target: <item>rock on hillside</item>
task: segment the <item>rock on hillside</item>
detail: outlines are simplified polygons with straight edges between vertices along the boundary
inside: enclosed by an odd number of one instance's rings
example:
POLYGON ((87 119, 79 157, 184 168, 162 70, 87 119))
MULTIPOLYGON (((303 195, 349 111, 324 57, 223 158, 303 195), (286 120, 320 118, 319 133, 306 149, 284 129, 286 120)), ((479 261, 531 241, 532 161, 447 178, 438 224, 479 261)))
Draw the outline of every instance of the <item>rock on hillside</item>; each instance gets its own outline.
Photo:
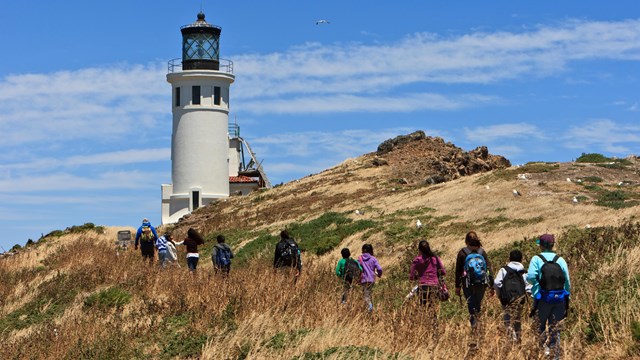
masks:
POLYGON ((373 163, 377 166, 389 165, 394 176, 403 182, 435 184, 453 180, 460 177, 512 166, 510 162, 502 156, 489 154, 487 147, 483 146, 467 152, 451 143, 445 141, 439 137, 427 137, 423 131, 417 131, 408 135, 403 135, 385 141, 379 145, 373 163))

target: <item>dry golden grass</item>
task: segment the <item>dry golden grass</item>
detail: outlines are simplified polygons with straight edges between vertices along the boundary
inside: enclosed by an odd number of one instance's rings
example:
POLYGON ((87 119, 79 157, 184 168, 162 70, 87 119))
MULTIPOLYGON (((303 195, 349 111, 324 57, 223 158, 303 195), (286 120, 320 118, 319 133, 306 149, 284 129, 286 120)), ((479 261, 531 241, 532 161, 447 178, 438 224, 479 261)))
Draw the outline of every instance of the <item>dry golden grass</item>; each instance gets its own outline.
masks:
MULTIPOLYGON (((203 254, 196 274, 187 272, 183 249, 179 249, 181 266, 163 270, 142 260, 139 253, 132 250, 116 253, 114 241, 119 228, 107 228, 104 234, 93 232, 53 238, 0 261, 0 329, 5 339, 0 358, 108 358, 145 359, 168 358, 242 359, 446 359, 467 357, 467 344, 471 340, 465 307, 455 299, 441 306, 436 332, 431 316, 414 302, 402 303, 411 286, 406 273, 418 237, 427 233, 431 246, 442 254, 452 288, 454 256, 463 243, 464 232, 478 229, 487 250, 505 251, 516 241, 550 231, 558 234, 560 251, 569 261, 574 286, 572 311, 563 328, 563 359, 628 358, 640 356, 640 341, 632 335, 632 324, 640 318, 640 232, 631 227, 610 230, 572 231, 590 226, 623 225, 621 221, 637 214, 637 208, 615 210, 589 204, 573 204, 570 199, 583 189, 577 184, 566 182, 564 172, 524 182, 516 179, 480 181, 485 175, 476 175, 433 186, 400 185, 385 178, 385 169, 368 166, 368 156, 348 160, 333 168, 268 191, 226 201, 201 210, 175 228, 179 240, 191 225, 201 230, 205 235, 242 230, 248 232, 234 245, 236 251, 252 241, 261 230, 273 234, 293 223, 307 222, 328 211, 342 212, 354 220, 370 219, 376 222, 375 228, 347 236, 339 245, 319 257, 305 252, 303 275, 294 286, 291 275, 272 271, 270 250, 255 253, 247 268, 234 268, 229 279, 214 275, 209 257, 203 254), (375 311, 366 313, 360 288, 353 289, 348 306, 340 305, 341 283, 332 273, 342 247, 349 247, 356 257, 363 242, 371 242, 386 273, 374 290, 375 311), (396 227, 403 229, 401 240, 390 241, 389 231, 396 227), (413 225, 418 217, 428 226, 424 233, 416 232, 413 225), (116 302, 109 291, 114 289, 129 299, 116 302), (598 245, 599 252, 593 253, 591 244, 610 244, 611 248, 598 245), (515 187, 524 195, 516 199, 510 192, 515 187), (101 298, 106 303, 92 303, 87 300, 101 298), (355 209, 363 210, 365 215, 354 215, 355 209)), ((474 358, 537 359, 539 355, 531 321, 525 318, 523 344, 514 347, 504 340, 500 306, 495 298, 484 301, 482 344, 474 358)), ((586 168, 574 167, 570 176, 577 179, 586 168)), ((498 257, 492 259, 497 266, 505 259, 498 257)))

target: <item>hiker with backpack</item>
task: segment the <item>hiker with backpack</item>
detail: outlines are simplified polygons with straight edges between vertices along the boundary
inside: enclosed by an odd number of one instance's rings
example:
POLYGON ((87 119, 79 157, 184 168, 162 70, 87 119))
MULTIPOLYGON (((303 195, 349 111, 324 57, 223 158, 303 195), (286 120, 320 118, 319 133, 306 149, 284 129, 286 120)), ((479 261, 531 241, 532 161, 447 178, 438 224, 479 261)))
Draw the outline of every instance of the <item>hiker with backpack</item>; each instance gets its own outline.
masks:
POLYGON ((566 261, 554 252, 555 238, 553 234, 543 234, 536 241, 540 248, 541 253, 532 257, 527 274, 527 279, 532 285, 532 291, 534 300, 533 315, 537 315, 538 327, 538 332, 540 336, 540 346, 544 348, 545 355, 549 355, 553 352, 556 358, 559 358, 560 351, 559 322, 567 316, 570 297, 570 280, 568 268, 566 261))
POLYGON ((477 235, 473 230, 465 235, 465 243, 467 246, 461 249, 458 254, 456 260, 456 274, 455 279, 456 295, 461 296, 461 292, 463 293, 467 303, 468 311, 470 315, 469 319, 472 331, 476 331, 481 309, 481 304, 485 294, 486 289, 490 287, 490 297, 495 293, 492 286, 493 282, 491 278, 491 266, 487 254, 482 247, 482 245, 477 235))
POLYGON ((276 246, 274 261, 274 268, 276 269, 281 268, 296 269, 295 279, 297 280, 300 275, 302 269, 301 252, 297 243, 289 234, 287 230, 283 230, 280 234, 280 240, 276 246))
POLYGON ((418 280, 418 293, 420 301, 420 305, 431 307, 438 303, 439 299, 438 295, 439 281, 439 276, 443 276, 447 274, 440 258, 433 253, 427 240, 421 239, 418 245, 419 255, 415 257, 411 264, 409 276, 410 280, 418 280))
POLYGON ((362 267, 359 262, 351 258, 351 254, 349 248, 342 248, 341 253, 342 258, 338 261, 335 272, 338 277, 343 280, 343 291, 341 299, 342 304, 346 304, 348 295, 351 289, 352 284, 354 281, 360 281, 361 275, 363 271, 362 267))
POLYGON ((370 313, 373 309, 372 296, 372 290, 375 283, 376 275, 381 278, 383 270, 378 261, 374 256, 373 247, 371 244, 364 244, 362 247, 362 255, 357 259, 363 270, 360 282, 363 288, 364 298, 367 308, 370 313))
POLYGON ((155 243, 158 238, 156 230, 151 224, 146 217, 142 222, 136 233, 134 249, 137 250, 139 244, 140 246, 142 257, 147 259, 152 263, 154 259, 155 243))
POLYGON ((204 239, 200 233, 194 228, 189 228, 187 232, 187 238, 180 242, 175 243, 175 245, 185 245, 187 253, 186 256, 187 264, 190 272, 195 272, 198 264, 199 260, 198 246, 205 243, 204 239))
POLYGON ((213 247, 212 252, 211 258, 213 263, 214 268, 216 271, 221 271, 223 275, 228 275, 230 271, 231 264, 231 260, 234 256, 232 251, 228 244, 225 243, 225 238, 223 235, 219 235, 215 238, 217 239, 217 244, 213 247))
POLYGON ((494 282, 494 286, 504 311, 503 316, 506 331, 509 338, 516 342, 520 342, 521 328, 521 318, 524 305, 528 294, 531 294, 532 285, 527 282, 527 274, 522 263, 522 252, 519 250, 512 250, 509 255, 509 263, 501 268, 497 273, 494 282))

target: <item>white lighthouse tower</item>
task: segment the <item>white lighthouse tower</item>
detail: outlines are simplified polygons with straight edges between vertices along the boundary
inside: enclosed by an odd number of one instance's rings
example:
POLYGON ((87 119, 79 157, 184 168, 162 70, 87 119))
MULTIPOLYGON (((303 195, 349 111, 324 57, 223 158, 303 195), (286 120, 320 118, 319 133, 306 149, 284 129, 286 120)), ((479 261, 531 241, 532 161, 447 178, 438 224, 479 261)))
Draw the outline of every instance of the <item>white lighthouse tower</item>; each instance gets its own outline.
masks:
POLYGON ((219 59, 219 42, 222 28, 206 23, 204 13, 200 12, 195 23, 181 27, 182 39, 182 58, 170 61, 167 80, 172 86, 172 109, 173 119, 171 151, 172 167, 172 184, 162 184, 162 224, 177 222, 179 218, 217 198, 228 197, 230 192, 229 175, 229 89, 234 80, 232 61, 219 59))

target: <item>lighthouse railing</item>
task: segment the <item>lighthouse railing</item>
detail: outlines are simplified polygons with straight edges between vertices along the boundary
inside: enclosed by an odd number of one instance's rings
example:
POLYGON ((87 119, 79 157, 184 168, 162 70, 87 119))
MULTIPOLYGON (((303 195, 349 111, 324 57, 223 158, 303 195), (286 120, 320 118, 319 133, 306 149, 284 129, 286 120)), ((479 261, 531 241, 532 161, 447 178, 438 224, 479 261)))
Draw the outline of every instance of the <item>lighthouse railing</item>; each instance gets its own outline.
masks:
MULTIPOLYGON (((168 61, 168 73, 178 72, 182 71, 182 58, 176 58, 168 61)), ((225 72, 233 74, 233 63, 231 60, 223 59, 219 59, 219 71, 225 72)))

